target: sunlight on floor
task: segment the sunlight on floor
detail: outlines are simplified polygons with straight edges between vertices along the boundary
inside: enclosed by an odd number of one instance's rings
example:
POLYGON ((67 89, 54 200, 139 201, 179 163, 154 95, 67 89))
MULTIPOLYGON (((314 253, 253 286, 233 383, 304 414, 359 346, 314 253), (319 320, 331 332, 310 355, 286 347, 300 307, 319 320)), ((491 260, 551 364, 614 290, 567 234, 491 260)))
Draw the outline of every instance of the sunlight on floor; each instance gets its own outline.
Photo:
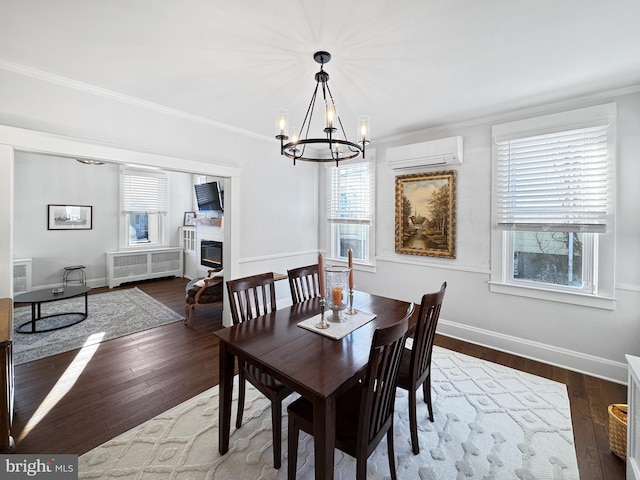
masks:
POLYGON ((100 333, 92 334, 87 340, 65 372, 60 378, 43 401, 39 406, 21 433, 18 441, 23 440, 35 427, 55 406, 68 392, 74 385, 97 350, 106 332, 100 333))

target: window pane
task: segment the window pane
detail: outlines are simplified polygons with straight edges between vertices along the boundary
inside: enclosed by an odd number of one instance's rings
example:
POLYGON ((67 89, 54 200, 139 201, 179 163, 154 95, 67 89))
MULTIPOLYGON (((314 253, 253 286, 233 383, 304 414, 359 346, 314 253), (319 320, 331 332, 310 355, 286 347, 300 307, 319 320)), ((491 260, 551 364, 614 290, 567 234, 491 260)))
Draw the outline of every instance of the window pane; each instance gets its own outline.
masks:
POLYGON ((149 243, 148 220, 148 214, 130 214, 130 241, 132 244, 141 243, 149 243))
POLYGON ((351 248, 353 252, 353 259, 368 262, 368 252, 367 245, 369 226, 358 224, 334 224, 332 226, 335 249, 333 249, 335 253, 335 258, 347 258, 348 254, 348 249, 351 248))
POLYGON ((513 232, 513 280, 535 282, 579 288, 583 288, 583 247, 586 234, 571 232, 513 232))

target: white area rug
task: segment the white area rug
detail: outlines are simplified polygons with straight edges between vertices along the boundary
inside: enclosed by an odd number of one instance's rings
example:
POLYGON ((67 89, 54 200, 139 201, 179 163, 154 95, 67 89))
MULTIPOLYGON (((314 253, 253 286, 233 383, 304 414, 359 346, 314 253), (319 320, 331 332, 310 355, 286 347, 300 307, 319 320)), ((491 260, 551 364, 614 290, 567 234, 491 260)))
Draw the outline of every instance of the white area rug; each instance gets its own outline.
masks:
MULTIPOLYGON (((75 325, 58 330, 32 334, 14 333, 13 344, 14 365, 17 365, 82 347, 144 330, 180 320, 184 318, 137 288, 132 288, 97 294, 88 295, 88 315, 87 319, 75 325)), ((42 316, 64 312, 84 312, 84 296, 42 304, 42 316)), ((14 326, 31 320, 31 306, 15 308, 14 315, 14 326)), ((50 319, 39 322, 49 327, 55 324, 56 319, 50 319)))
MULTIPOLYGON (((429 423, 426 404, 422 403, 422 393, 417 394, 421 454, 415 456, 411 453, 406 391, 398 390, 394 428, 398 478, 403 480, 492 479, 555 479, 571 480, 579 478, 574 445, 569 404, 565 385, 435 346, 433 364, 433 394, 435 422, 429 423)), ((237 430, 232 426, 229 452, 222 457, 218 452, 218 387, 213 388, 81 456, 79 460, 79 478, 133 480, 287 479, 286 444, 287 410, 283 406, 283 465, 278 471, 272 467, 270 403, 248 384, 243 427, 237 430)), ((314 479, 313 438, 301 432, 297 476, 299 480, 314 479)), ((369 459, 367 479, 390 478, 384 439, 369 459)), ((351 479, 355 477, 355 460, 336 450, 335 479, 351 479)), ((232 425, 235 425, 235 407, 232 411, 232 425)), ((233 385, 237 396, 237 378, 233 385)))

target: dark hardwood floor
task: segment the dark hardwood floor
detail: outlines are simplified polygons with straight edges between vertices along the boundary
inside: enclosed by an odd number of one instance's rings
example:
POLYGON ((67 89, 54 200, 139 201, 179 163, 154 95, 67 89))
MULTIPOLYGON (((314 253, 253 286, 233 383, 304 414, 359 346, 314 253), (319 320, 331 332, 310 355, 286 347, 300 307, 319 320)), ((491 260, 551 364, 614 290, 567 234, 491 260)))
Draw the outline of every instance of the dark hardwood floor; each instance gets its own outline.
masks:
MULTIPOLYGON (((78 352, 70 352, 16 366, 16 408, 12 433, 16 442, 15 452, 24 454, 65 453, 81 454, 213 386, 218 383, 218 343, 212 332, 221 327, 221 305, 196 309, 188 325, 178 322, 102 343, 85 367, 69 368, 78 352)), ((621 385, 439 335, 435 343, 440 346, 547 378, 566 384, 570 401, 578 464, 582 480, 623 480, 625 476, 625 463, 610 452, 607 433, 608 415, 607 406, 612 403, 626 403, 626 387, 621 385)), ((140 283, 136 286, 177 312, 183 315, 185 279, 165 279, 140 283)), ((92 289, 92 294, 108 290, 108 288, 92 289)))

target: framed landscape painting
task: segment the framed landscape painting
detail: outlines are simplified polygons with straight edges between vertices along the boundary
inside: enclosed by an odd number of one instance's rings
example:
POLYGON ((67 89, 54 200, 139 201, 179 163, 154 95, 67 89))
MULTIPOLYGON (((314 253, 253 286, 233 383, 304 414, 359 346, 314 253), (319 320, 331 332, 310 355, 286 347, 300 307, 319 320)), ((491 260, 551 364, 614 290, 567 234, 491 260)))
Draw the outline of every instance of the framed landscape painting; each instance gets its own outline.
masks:
POLYGON ((456 212, 455 208, 456 188, 456 170, 396 176, 395 185, 395 253, 448 258, 455 258, 456 229, 456 212))
POLYGON ((48 204, 48 230, 87 230, 92 229, 92 206, 74 205, 62 205, 48 204))

